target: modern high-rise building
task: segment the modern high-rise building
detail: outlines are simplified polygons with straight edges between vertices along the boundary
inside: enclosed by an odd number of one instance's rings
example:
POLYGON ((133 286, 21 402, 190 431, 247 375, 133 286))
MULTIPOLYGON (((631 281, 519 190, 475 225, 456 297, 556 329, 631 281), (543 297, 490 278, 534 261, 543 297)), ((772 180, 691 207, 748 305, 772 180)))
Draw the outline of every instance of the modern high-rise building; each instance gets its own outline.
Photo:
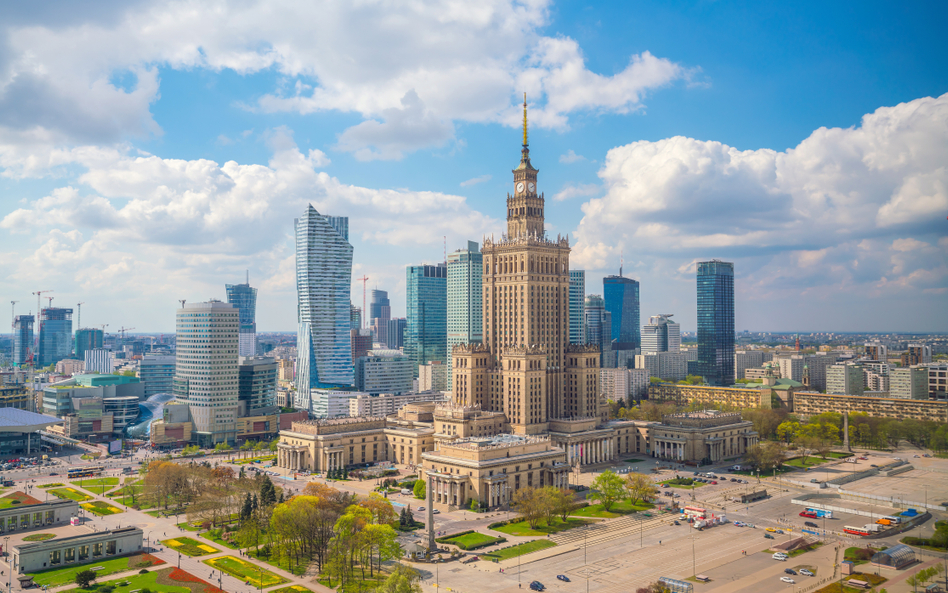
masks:
POLYGON ((188 405, 193 428, 192 438, 200 447, 211 447, 220 442, 233 443, 236 439, 236 423, 238 415, 238 385, 239 311, 230 304, 217 301, 186 303, 176 314, 176 358, 173 391, 176 401, 188 405))
POLYGON ((717 260, 697 263, 697 328, 698 360, 696 366, 699 373, 710 385, 721 386, 730 385, 734 377, 735 327, 734 288, 734 263, 717 260))
POLYGON ((114 354, 110 349, 100 348, 85 350, 84 357, 84 370, 89 373, 110 374, 114 372, 114 354))
POLYGON ((50 307, 41 310, 37 367, 43 367, 56 364, 58 361, 69 357, 72 351, 73 342, 72 323, 71 317, 73 310, 69 308, 56 308, 50 307))
POLYGON ((308 399, 309 389, 351 386, 354 381, 350 338, 351 316, 350 300, 353 247, 348 241, 348 217, 321 216, 310 204, 301 218, 295 220, 296 240, 296 261, 298 304, 298 328, 297 396, 308 399))
POLYGON ((230 284, 225 285, 227 301, 239 310, 240 325, 239 334, 239 356, 244 357, 251 357, 256 355, 256 331, 255 316, 257 289, 249 286, 249 275, 246 283, 234 285, 230 284))
POLYGON ((255 416, 260 414, 261 410, 275 405, 278 368, 276 359, 269 357, 256 356, 252 357, 240 357, 238 367, 238 404, 239 416, 255 416))
POLYGON ((350 303, 350 325, 352 329, 358 329, 362 328, 362 312, 361 308, 355 306, 350 303))
POLYGON ((94 328, 82 328, 75 331, 75 358, 79 360, 85 360, 85 352, 91 349, 103 347, 103 330, 94 328))
POLYGON ((569 287, 569 343, 578 345, 586 343, 585 318, 584 310, 585 300, 585 270, 570 270, 569 273, 570 282, 569 287))
POLYGON ((353 361, 368 354, 373 348, 373 336, 371 330, 367 329, 350 329, 351 356, 353 361))
MULTIPOLYGON (((762 367, 765 362, 771 361, 774 358, 772 353, 759 350, 743 350, 735 352, 735 371, 734 382, 745 378, 745 371, 748 369, 754 369, 762 367)), ((824 375, 824 384, 825 382, 825 373, 824 375)))
POLYGON ((641 347, 640 327, 640 287, 638 281, 623 276, 620 267, 620 274, 607 276, 603 280, 603 296, 605 308, 611 315, 611 332, 614 350, 634 350, 641 347))
POLYGON ((584 313, 585 319, 584 323, 586 332, 585 343, 597 346, 600 350, 600 368, 614 368, 616 364, 612 364, 612 341, 611 330, 612 326, 611 313, 606 310, 603 298, 599 295, 588 295, 585 300, 584 313))
POLYGON ((865 390, 864 375, 862 365, 853 363, 840 363, 828 367, 826 374, 826 393, 831 394, 854 395, 863 395, 865 390))
POLYGON ((650 317, 649 323, 643 327, 642 334, 641 350, 642 354, 665 352, 679 352, 681 342, 680 325, 670 321, 672 314, 663 314, 650 317))
POLYGON ((888 356, 888 346, 877 341, 875 342, 865 343, 865 356, 868 360, 880 362, 887 362, 888 356))
POLYGON ((437 361, 432 361, 427 364, 418 366, 418 391, 447 391, 447 364, 437 361))
POLYGON ((930 345, 914 343, 908 345, 907 350, 901 354, 901 367, 908 367, 917 365, 928 364, 932 362, 932 349, 930 345))
POLYGON ((376 350, 363 357, 358 358, 355 363, 356 390, 375 395, 384 393, 391 394, 401 394, 412 391, 413 375, 413 366, 410 360, 400 352, 396 350, 376 350))
POLYGON ((454 346, 460 344, 481 343, 483 327, 482 291, 483 257, 479 250, 478 242, 468 240, 466 249, 458 250, 448 255, 447 268, 447 353, 446 360, 448 368, 447 379, 447 389, 451 389, 451 353, 454 346))
POLYGON ((17 365, 24 363, 28 357, 29 353, 33 351, 34 335, 34 315, 19 315, 15 317, 14 328, 13 363, 17 365))
POLYGON ((668 381, 679 381, 685 379, 687 375, 688 364, 685 353, 679 352, 651 352, 635 356, 635 369, 646 369, 651 377, 655 377, 668 381))
POLYGON ((407 319, 403 318, 393 318, 389 320, 388 329, 388 338, 391 343, 388 345, 390 349, 404 349, 404 333, 407 326, 407 319))
POLYGON ((388 322, 391 316, 391 309, 387 291, 373 289, 371 292, 371 303, 369 304, 370 320, 370 324, 374 334, 375 342, 382 344, 387 348, 388 346, 388 322))
POLYGON ((445 262, 435 265, 418 265, 408 266, 406 271, 407 287, 406 293, 407 323, 405 334, 405 352, 413 364, 413 371, 416 375, 418 366, 432 360, 446 362, 447 350, 447 266, 445 262))
POLYGON ((139 377, 144 385, 144 398, 147 399, 158 394, 172 394, 175 374, 175 355, 145 355, 142 359, 139 366, 139 377))

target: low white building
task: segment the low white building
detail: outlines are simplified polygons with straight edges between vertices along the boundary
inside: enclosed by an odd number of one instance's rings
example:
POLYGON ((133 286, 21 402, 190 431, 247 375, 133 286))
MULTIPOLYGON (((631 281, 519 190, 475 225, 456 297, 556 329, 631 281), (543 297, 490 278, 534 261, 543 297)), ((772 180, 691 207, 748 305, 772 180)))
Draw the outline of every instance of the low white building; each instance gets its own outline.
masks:
POLYGON ((635 357, 635 368, 640 369, 646 369, 651 377, 656 377, 669 380, 678 381, 684 379, 687 375, 687 354, 683 352, 659 352, 642 354, 635 357))
POLYGON ((90 563, 142 551, 143 531, 137 527, 126 527, 118 529, 99 531, 91 533, 39 542, 22 543, 13 547, 13 569, 22 574, 35 572, 67 565, 90 563))
POLYGON ((378 417, 391 415, 396 413, 404 406, 412 403, 429 402, 442 403, 450 401, 450 396, 449 392, 433 391, 399 394, 383 394, 377 395, 361 394, 349 399, 349 417, 378 417))
POLYGON ((890 372, 889 381, 889 397, 907 399, 929 399, 929 368, 925 366, 917 365, 915 366, 896 368, 890 372))

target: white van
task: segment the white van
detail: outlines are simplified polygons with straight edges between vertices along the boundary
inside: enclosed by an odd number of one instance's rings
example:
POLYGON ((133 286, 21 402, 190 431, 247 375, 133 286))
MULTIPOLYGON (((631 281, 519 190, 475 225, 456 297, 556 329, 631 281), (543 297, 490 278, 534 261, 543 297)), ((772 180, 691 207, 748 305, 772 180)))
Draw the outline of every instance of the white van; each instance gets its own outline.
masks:
POLYGON ((785 561, 789 558, 786 554, 778 552, 773 554, 772 558, 779 561, 785 561))
POLYGON ((405 488, 404 488, 402 489, 401 490, 401 494, 405 495, 409 495, 413 494, 413 491, 409 489, 405 488))

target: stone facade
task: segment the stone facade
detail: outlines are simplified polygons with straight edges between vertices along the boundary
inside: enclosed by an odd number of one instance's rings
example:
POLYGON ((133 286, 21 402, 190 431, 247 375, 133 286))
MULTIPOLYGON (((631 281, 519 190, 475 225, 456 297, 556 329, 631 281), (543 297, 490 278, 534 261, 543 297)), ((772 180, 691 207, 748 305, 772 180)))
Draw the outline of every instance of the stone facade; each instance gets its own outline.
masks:
POLYGON ((653 424, 650 428, 650 436, 653 448, 651 456, 682 462, 717 462, 725 459, 743 456, 747 449, 757 443, 759 439, 758 432, 754 431, 752 422, 743 420, 739 413, 724 413, 712 411, 666 415, 660 424, 653 424))
POLYGON ((734 388, 699 385, 660 384, 649 387, 649 400, 660 402, 673 402, 678 405, 685 406, 692 402, 708 405, 726 404, 735 408, 773 408, 772 397, 772 390, 765 388, 734 388))
POLYGON ((525 487, 553 486, 563 488, 568 486, 568 467, 564 450, 555 447, 549 437, 501 434, 488 438, 462 439, 441 445, 437 451, 423 453, 421 476, 428 481, 434 503, 455 507, 469 506, 472 499, 489 509, 495 509, 509 502, 515 490, 525 487))
POLYGON ((13 569, 21 574, 37 572, 45 569, 74 564, 84 564, 142 551, 143 531, 137 527, 126 527, 119 529, 109 530, 33 543, 22 543, 13 547, 13 569))
POLYGON ((910 418, 918 420, 948 423, 948 403, 941 401, 909 400, 904 399, 826 394, 810 392, 796 392, 794 396, 793 412, 804 417, 827 412, 847 413, 860 412, 870 416, 903 419, 910 418))
POLYGON ((70 518, 78 514, 78 502, 70 500, 57 500, 16 508, 8 508, 0 510, 0 535, 7 535, 13 532, 65 524, 69 522, 70 518))
POLYGON ((294 470, 321 472, 332 469, 340 469, 354 465, 387 461, 403 464, 418 465, 423 452, 433 449, 434 443, 433 430, 425 426, 416 427, 408 423, 403 426, 387 422, 383 417, 349 418, 293 422, 289 430, 281 431, 277 452, 277 466, 294 470))

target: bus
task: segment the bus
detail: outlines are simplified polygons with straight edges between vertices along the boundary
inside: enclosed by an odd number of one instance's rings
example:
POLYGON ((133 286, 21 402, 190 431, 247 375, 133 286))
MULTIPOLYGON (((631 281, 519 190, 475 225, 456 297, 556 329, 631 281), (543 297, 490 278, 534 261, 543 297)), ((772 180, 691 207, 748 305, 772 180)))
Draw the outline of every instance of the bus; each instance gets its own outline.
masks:
POLYGON ((813 513, 817 518, 821 518, 832 519, 833 517, 833 512, 826 510, 811 508, 807 508, 805 512, 808 513, 813 513))
POLYGON ((697 519, 705 519, 707 516, 707 510, 703 508, 687 506, 682 509, 682 513, 689 517, 697 519))
POLYGON ((103 466, 99 465, 90 465, 92 466, 69 468, 67 471, 67 476, 70 480, 76 478, 94 477, 101 476, 104 470, 103 466))
POLYGON ((843 529, 844 532, 848 534, 862 536, 864 537, 870 535, 870 531, 864 527, 845 526, 843 529))

